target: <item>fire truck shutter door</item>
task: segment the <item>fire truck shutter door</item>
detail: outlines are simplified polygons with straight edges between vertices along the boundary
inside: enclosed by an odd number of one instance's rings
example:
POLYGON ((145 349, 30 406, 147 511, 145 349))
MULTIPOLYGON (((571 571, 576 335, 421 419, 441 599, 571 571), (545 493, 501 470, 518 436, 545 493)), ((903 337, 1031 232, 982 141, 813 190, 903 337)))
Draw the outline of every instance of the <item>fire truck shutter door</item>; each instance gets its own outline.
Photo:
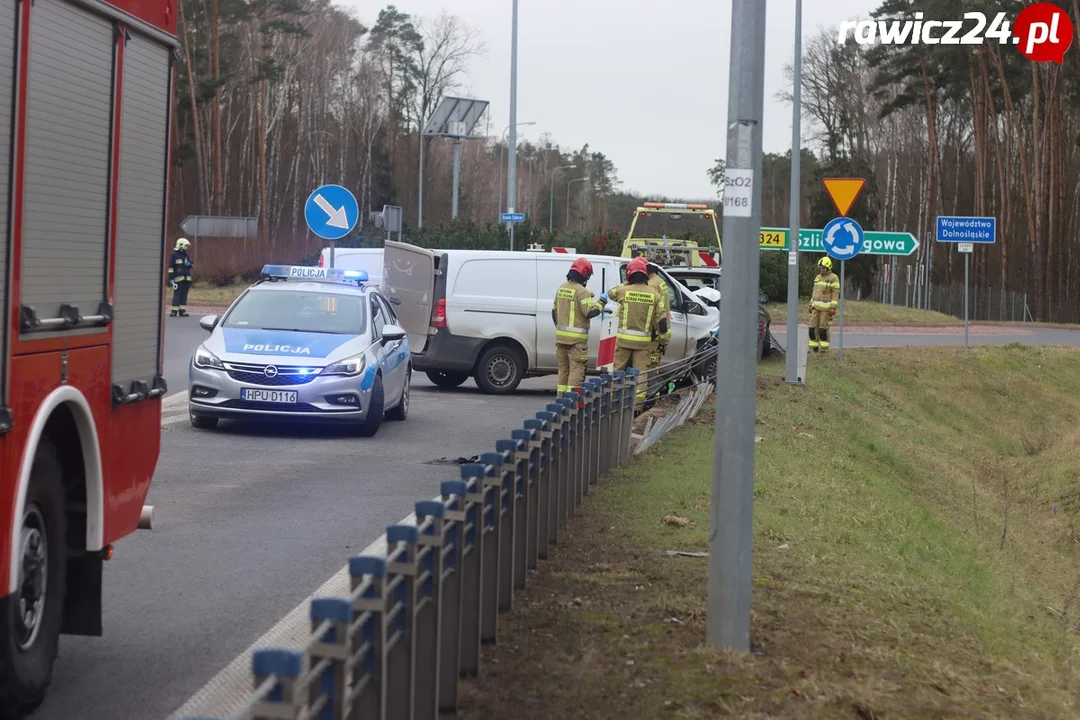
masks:
MULTIPOLYGON (((7 259, 10 240, 9 211, 11 145, 10 141, 12 129, 15 22, 4 23, 0 36, 0 316, 6 321, 0 322, 0 358, 4 357, 9 323, 5 319, 12 317, 6 307, 7 287, 7 259)), ((0 17, 15 18, 15 0, 0 0, 0 17)), ((6 404, 6 376, 0 359, 0 407, 6 404)))
POLYGON ((60 317, 61 303, 76 305, 82 315, 95 315, 106 296, 106 273, 113 52, 114 37, 111 23, 63 0, 35 0, 31 26, 22 247, 21 304, 32 306, 41 320, 60 317))
POLYGON ((127 390, 134 379, 150 383, 159 369, 161 304, 163 300, 161 270, 165 263, 166 243, 162 218, 165 199, 165 155, 169 102, 169 54, 167 48, 133 32, 125 50, 120 151, 116 264, 112 380, 127 390))

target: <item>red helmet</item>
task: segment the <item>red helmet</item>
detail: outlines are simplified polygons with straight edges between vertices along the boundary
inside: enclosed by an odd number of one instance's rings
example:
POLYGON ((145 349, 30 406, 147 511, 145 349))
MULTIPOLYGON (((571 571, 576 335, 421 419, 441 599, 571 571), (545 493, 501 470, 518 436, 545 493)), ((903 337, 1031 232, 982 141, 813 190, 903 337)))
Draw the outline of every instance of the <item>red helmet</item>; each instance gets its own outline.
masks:
POLYGON ((573 263, 570 269, 585 278, 588 278, 594 274, 593 266, 587 258, 579 257, 573 263))
POLYGON ((647 265, 647 260, 643 257, 635 257, 628 263, 627 270, 627 278, 639 273, 646 275, 648 274, 647 265))

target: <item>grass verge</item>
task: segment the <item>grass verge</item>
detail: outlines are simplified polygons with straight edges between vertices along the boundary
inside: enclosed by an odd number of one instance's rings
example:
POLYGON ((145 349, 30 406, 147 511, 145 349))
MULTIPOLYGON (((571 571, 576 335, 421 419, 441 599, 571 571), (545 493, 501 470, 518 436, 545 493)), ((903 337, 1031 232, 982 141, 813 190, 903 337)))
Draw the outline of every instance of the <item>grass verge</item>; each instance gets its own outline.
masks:
POLYGON ((221 307, 230 305, 251 283, 247 282, 237 282, 224 285, 216 285, 204 282, 195 282, 189 291, 188 300, 189 305, 199 305, 221 307))
MULTIPOLYGON (((937 325, 962 324, 962 319, 938 312, 900 306, 894 306, 891 310, 889 305, 870 301, 857 301, 845 300, 844 304, 845 324, 864 324, 905 326, 910 325, 937 325)), ((787 303, 769 302, 766 307, 775 324, 785 324, 787 319, 787 303)), ((799 311, 800 322, 808 322, 809 300, 801 297, 799 311)))
POLYGON ((664 554, 668 550, 708 550, 712 425, 707 411, 644 456, 633 460, 593 491, 555 553, 515 600, 515 612, 500 617, 500 644, 486 648, 481 676, 464 687, 463 716, 470 718, 805 718, 957 717, 1060 718, 1080 716, 1078 673, 1080 590, 1080 365, 1077 351, 1012 345, 999 348, 852 350, 844 359, 816 358, 806 389, 785 385, 779 361, 762 363, 759 380, 755 501, 752 654, 738 655, 704 649, 707 559, 664 554))

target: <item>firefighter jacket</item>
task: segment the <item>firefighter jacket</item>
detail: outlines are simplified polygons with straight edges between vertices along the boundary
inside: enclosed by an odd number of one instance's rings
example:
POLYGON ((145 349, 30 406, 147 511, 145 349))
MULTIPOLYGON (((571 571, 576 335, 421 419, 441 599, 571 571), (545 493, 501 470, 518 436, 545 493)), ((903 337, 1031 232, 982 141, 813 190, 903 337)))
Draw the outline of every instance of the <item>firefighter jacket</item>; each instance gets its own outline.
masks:
POLYGON ((589 334, 589 320, 599 314, 603 308, 603 304, 594 298, 593 293, 578 282, 567 280, 558 289, 553 303, 552 318, 556 326, 556 344, 565 344, 570 345, 587 341, 589 334))
POLYGON ((811 310, 827 310, 837 308, 840 298, 840 283, 836 274, 830 271, 827 275, 816 275, 811 300, 811 310))
POLYGON ((668 322, 662 315, 661 294, 645 283, 624 283, 610 290, 609 299, 619 304, 619 323, 617 333, 617 346, 632 349, 649 349, 654 340, 669 334, 668 322))
POLYGON ((168 270, 169 282, 191 282, 193 263, 185 250, 173 250, 170 260, 168 270))
POLYGON ((666 283, 657 272, 649 276, 648 286, 658 293, 660 300, 659 318, 666 320, 668 328, 668 332, 657 338, 660 344, 666 344, 670 339, 670 327, 671 323, 670 306, 670 299, 666 283))

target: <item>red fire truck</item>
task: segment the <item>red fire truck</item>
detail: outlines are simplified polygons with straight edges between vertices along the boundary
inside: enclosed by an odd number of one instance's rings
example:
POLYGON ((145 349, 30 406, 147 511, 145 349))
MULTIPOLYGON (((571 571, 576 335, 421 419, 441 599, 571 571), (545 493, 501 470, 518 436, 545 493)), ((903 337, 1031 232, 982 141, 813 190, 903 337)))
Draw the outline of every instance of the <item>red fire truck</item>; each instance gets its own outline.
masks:
POLYGON ((163 359, 168 161, 177 0, 0 0, 0 306, 5 312, 0 328, 0 579, 0 718, 22 718, 41 701, 50 682, 60 634, 101 635, 102 563, 112 556, 112 543, 150 523, 144 503, 159 455, 163 359))

